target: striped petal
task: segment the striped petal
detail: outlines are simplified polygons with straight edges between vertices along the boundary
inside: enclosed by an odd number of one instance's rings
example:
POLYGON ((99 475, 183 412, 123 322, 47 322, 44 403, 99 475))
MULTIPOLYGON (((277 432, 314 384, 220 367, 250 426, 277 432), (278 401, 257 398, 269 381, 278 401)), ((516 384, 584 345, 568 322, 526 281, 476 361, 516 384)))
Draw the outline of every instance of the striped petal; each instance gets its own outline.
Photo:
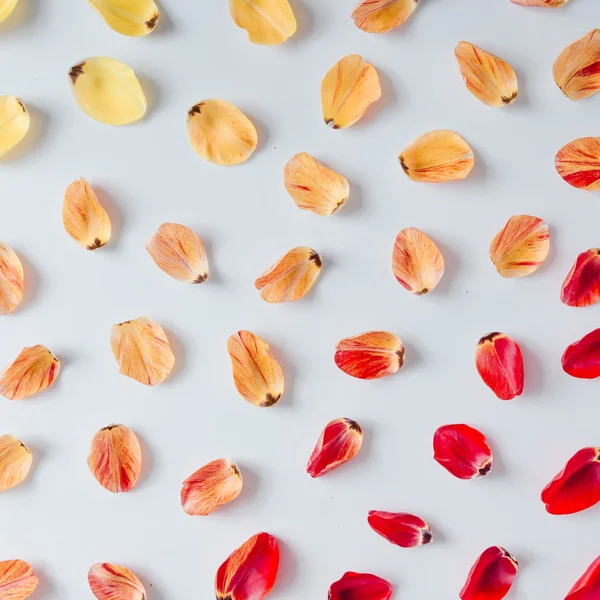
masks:
POLYGON ((29 449, 18 439, 11 435, 2 435, 0 438, 0 492, 9 489, 21 483, 27 476, 30 470, 32 463, 32 455, 29 449))
POLYGON ((419 0, 359 0, 358 4, 352 13, 352 18, 356 26, 363 31, 370 33, 384 33, 402 25, 412 14, 415 10, 418 4, 419 0))
POLYGON ((94 565, 89 569, 88 576, 88 582, 92 592, 97 600, 145 600, 146 596, 146 592, 143 585, 137 576, 130 570, 122 566, 108 563, 99 563, 94 565))
POLYGON ((37 587, 39 581, 32 568, 29 564, 21 560, 6 560, 0 562, 0 597, 3 600, 23 600, 31 595, 37 587))
POLYGON ((334 420, 327 424, 318 441, 307 464, 307 472, 313 478, 317 478, 342 465, 356 456, 362 444, 363 434, 360 425, 347 417, 334 420))
POLYGON ((555 167, 558 173, 567 183, 576 188, 591 191, 596 191, 600 189, 600 137, 587 137, 577 139, 560 149, 555 158, 555 167))
POLYGON ((43 345, 24 348, 13 363, 0 375, 0 395, 11 400, 21 400, 46 389, 53 383, 60 370, 60 361, 43 345))
POLYGON ((21 262, 15 252, 6 244, 0 242, 0 315, 6 315, 12 313, 21 301, 23 295, 24 277, 23 268, 21 262))

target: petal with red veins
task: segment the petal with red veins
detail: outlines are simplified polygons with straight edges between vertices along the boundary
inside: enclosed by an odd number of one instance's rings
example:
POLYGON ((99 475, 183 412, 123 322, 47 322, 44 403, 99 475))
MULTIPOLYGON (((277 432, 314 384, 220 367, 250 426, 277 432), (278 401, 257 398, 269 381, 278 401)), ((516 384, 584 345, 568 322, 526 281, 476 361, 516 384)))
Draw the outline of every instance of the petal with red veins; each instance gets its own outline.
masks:
POLYGON ((591 305, 597 302, 600 297, 600 248, 592 248, 580 254, 564 281, 561 290, 561 301, 569 306, 578 307, 583 307, 591 305))
POLYGON ((341 579, 333 583, 329 589, 328 600, 389 600, 392 593, 392 588, 389 582, 375 575, 364 573, 346 572, 341 579))
POLYGON ((381 511, 369 511, 368 516, 368 522, 373 530, 391 543, 399 546, 403 548, 410 548, 430 543, 433 539, 431 531, 427 523, 419 517, 408 513, 396 513, 381 511))
POLYGON ((32 594, 38 585, 39 581, 32 568, 28 563, 22 560, 6 560, 0 562, 0 597, 3 600, 24 600, 32 594))
POLYGON ((518 569, 518 562, 505 549, 499 546, 493 546, 484 551, 472 567, 465 584, 459 595, 462 600, 500 600, 505 597, 512 585, 518 569))
POLYGON ((517 343, 506 334, 495 332, 486 335, 479 340, 476 351, 476 368, 484 383, 502 400, 510 400, 522 394, 524 382, 524 369, 521 351, 517 343))
POLYGON ((573 377, 587 379, 593 379, 600 376, 600 329, 595 329, 576 342, 567 347, 562 357, 562 366, 564 371, 573 377))
POLYGON ((595 191, 600 189, 600 137, 587 137, 576 139, 562 147, 555 156, 555 167, 557 172, 567 183, 576 188, 588 191, 595 191))
POLYGON ((600 555, 588 568, 584 574, 579 578, 567 595, 565 600, 597 600, 600 596, 600 555))

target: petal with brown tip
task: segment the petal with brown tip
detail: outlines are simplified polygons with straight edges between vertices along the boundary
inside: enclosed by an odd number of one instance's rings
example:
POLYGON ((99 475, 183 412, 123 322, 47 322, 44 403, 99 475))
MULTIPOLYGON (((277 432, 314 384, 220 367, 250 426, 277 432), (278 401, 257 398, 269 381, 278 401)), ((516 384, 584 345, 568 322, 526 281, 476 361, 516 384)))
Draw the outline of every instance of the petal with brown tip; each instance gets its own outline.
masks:
POLYGON ((115 31, 123 35, 135 37, 145 36, 152 32, 156 26, 160 16, 158 8, 153 0, 88 0, 111 28, 115 31))
POLYGON ((15 252, 6 244, 0 242, 0 315, 6 315, 12 313, 21 301, 23 295, 24 277, 23 268, 21 262, 15 252))
POLYGON ((392 267, 394 275, 400 284, 406 289, 416 295, 423 295, 435 288, 444 274, 444 260, 439 250, 435 244, 426 234, 412 227, 401 230, 395 240, 392 259, 392 267))
POLYGON ((44 390, 53 383, 60 370, 60 361, 43 345, 24 348, 13 363, 0 375, 0 395, 11 400, 20 400, 44 390))
POLYGON ((124 567, 118 565, 107 563, 99 563, 94 565, 89 569, 88 576, 88 582, 92 592, 97 600, 145 600, 146 596, 145 588, 137 576, 130 570, 124 567))
POLYGON ((419 0, 360 0, 358 4, 351 15, 357 28, 369 33, 382 33, 387 32, 401 25, 412 15, 418 4, 419 0))
MULTIPOLYGON (((21 100, 14 96, 0 96, 0 158, 8 152, 23 140, 29 129, 30 125, 30 117, 26 108, 21 100)), ((0 15, 3 10, 0 4, 0 15)))
POLYGON ((349 195, 349 184, 345 177, 324 166, 309 154, 304 152, 295 155, 286 165, 284 171, 284 178, 285 188, 299 208, 311 211, 322 216, 330 216, 337 212, 345 203, 349 195))
POLYGON ((229 0, 229 7, 230 13, 236 25, 247 31, 250 42, 261 45, 276 45, 286 41, 296 32, 297 25, 292 8, 287 0, 229 0))
POLYGON ((577 139, 567 144, 559 150, 555 158, 555 167, 559 175, 568 183, 572 186, 581 189, 589 191, 595 191, 600 189, 600 137, 587 137, 577 139))
POLYGON ((193 148, 201 157, 210 162, 224 166, 239 164, 247 160, 257 147, 258 138, 256 129, 250 120, 236 107, 231 103, 218 99, 209 99, 196 104, 188 111, 187 126, 188 137, 193 148))
POLYGON ((100 485, 109 491, 115 493, 130 491, 135 485, 140 474, 142 461, 141 449, 138 439, 133 431, 122 425, 110 425, 97 432, 92 440, 90 452, 87 462, 90 470, 100 485))
POLYGON ((146 385, 153 386, 161 383, 167 378, 173 367, 175 360, 167 337, 160 325, 144 317, 140 317, 134 320, 123 322, 112 327, 110 341, 113 354, 119 365, 119 372, 146 385))
POLYGON ((465 140, 454 132, 447 130, 438 130, 423 135, 412 142, 398 157, 403 170, 410 179, 417 182, 436 183, 464 179, 471 171, 474 165, 474 155, 472 150, 465 140))
POLYGON ((185 481, 181 492, 181 501, 184 511, 188 514, 194 516, 207 516, 216 510, 222 505, 232 501, 239 495, 242 489, 242 478, 240 470, 235 463, 226 459, 219 459, 209 463, 198 470, 185 481))
POLYGON ((4 600, 23 600, 31 595, 37 587, 39 581, 32 568, 28 563, 22 560, 6 560, 0 562, 0 597, 4 600))
POLYGON ((32 463, 32 455, 29 449, 17 438, 11 435, 2 435, 0 438, 0 492, 9 489, 21 483, 27 476, 30 470, 32 463))
POLYGON ((229 337, 227 345, 232 364, 233 377, 236 388, 242 397, 250 403, 259 407, 270 407, 277 403, 283 394, 284 386, 284 380, 283 373, 279 364, 273 357, 266 342, 251 332, 243 330, 229 337))
POLYGON ((310 290, 320 273, 322 265, 321 255, 309 247, 298 247, 289 251, 255 281, 255 286, 260 292, 261 298, 270 303, 288 302, 300 299, 310 290))
POLYGON ((63 224, 66 231, 79 245, 88 250, 95 250, 105 245, 111 237, 111 223, 108 215, 100 203, 95 192, 85 179, 81 178, 68 186, 65 193, 62 209, 63 224))
POLYGON ((591 96, 600 90, 600 29, 595 29, 563 50, 553 65, 554 80, 564 94, 572 100, 579 100, 591 96))
POLYGON ((177 280, 189 283, 202 283, 208 279, 208 264, 206 254, 201 241, 193 231, 185 226, 172 223, 165 223, 159 227, 158 232, 153 235, 146 245, 146 249, 158 267, 164 272, 177 280))
POLYGON ((352 125, 362 117, 369 105, 378 100, 381 95, 381 89, 377 72, 373 66, 364 60, 362 56, 352 54, 342 59, 332 67, 323 80, 321 86, 321 97, 323 116, 325 123, 334 129, 341 129, 352 125))
POLYGON ((476 368, 483 381, 495 394, 501 400, 510 400, 522 394, 524 385, 524 365, 520 347, 512 338, 503 333, 493 332, 482 337, 478 343, 475 355, 476 368))
POLYGON ((498 546, 493 546, 483 552, 472 567, 463 588, 459 594, 460 600, 502 600, 510 590, 518 570, 518 564, 515 558, 503 548, 498 546))

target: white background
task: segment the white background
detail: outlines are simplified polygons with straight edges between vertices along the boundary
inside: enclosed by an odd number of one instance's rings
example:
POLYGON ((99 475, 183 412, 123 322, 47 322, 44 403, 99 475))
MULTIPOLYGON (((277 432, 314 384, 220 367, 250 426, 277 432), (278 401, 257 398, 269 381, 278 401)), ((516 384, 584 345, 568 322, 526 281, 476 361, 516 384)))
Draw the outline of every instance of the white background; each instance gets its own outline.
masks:
POLYGON ((299 23, 297 35, 280 47, 254 47, 230 19, 225 0, 163 0, 161 23, 147 39, 130 39, 113 32, 84 0, 21 0, 15 14, 0 27, 0 93, 19 95, 32 113, 32 129, 25 142, 0 163, 0 239, 14 247, 26 266, 26 296, 16 313, 0 321, 0 363, 8 365, 25 345, 45 344, 63 361, 59 378, 49 391, 21 402, 0 401, 0 430, 20 437, 35 453, 32 474, 22 485, 0 494, 0 559, 21 558, 30 562, 42 581, 32 599, 91 599, 86 577, 90 565, 103 560, 129 566, 144 580, 150 600, 211 598, 215 571, 230 552, 257 531, 269 531, 281 541, 282 561, 272 600, 325 599, 329 585, 347 570, 372 572, 392 582, 397 598, 455 600, 476 557, 490 545, 503 545, 518 558, 521 568, 509 599, 562 598, 600 551, 598 507, 567 518, 547 515, 539 493, 577 449, 600 444, 599 382, 572 379, 560 370, 563 348, 600 324, 600 305, 578 310, 560 304, 560 284, 579 252, 600 244, 600 196, 570 188, 555 172, 552 159, 559 148, 576 137, 599 135, 600 96, 574 103, 562 96, 552 79, 551 64, 563 48, 600 24, 599 0, 573 0, 563 9, 527 9, 503 0, 423 0, 409 23, 388 35, 373 35, 357 30, 349 16, 355 0, 291 0, 299 23), (139 124, 116 129, 93 121, 77 109, 66 77, 71 65, 98 54, 128 62, 139 74, 149 99, 148 117, 139 124), (186 109, 211 96, 228 99, 253 119, 259 131, 259 149, 244 166, 224 168, 205 163, 190 149, 185 130, 186 109), (328 68, 348 53, 360 53, 379 70, 384 96, 357 125, 342 131, 330 131, 321 121, 319 85, 328 68), (150 389, 119 374, 109 346, 110 325, 144 315, 164 326, 176 354, 176 369, 163 385, 150 389), (276 408, 258 409, 240 399, 233 385, 225 340, 238 329, 249 329, 269 342, 286 375, 286 392, 276 408), (441 127, 456 130, 473 146, 477 164, 466 181, 435 185, 416 184, 406 177, 397 163, 397 154, 418 135, 441 127), (540 271, 522 280, 502 280, 487 257, 489 242, 511 215, 524 213, 545 218, 551 230, 552 251, 540 271), (129 425, 143 441, 144 469, 137 487, 129 494, 112 495, 97 484, 85 465, 90 441, 97 429, 114 422, 129 425), (327 219, 298 209, 282 187, 283 166, 293 153, 309 152, 350 179, 351 198, 339 214, 327 219), (463 86, 452 49, 463 38, 505 58, 518 71, 520 94, 514 105, 496 110, 479 103, 463 86), (394 331, 406 344, 406 365, 397 375, 373 383, 352 379, 337 369, 332 358, 338 339, 373 329, 394 331), (208 247, 210 281, 189 287, 167 277, 153 264, 144 247, 149 236, 166 220, 189 225, 208 247), (421 228, 437 242, 446 260, 446 274, 437 289, 426 297, 412 297, 391 274, 391 251, 396 233, 407 225, 421 228), (431 436, 439 425, 463 421, 484 431, 496 453, 490 476, 474 482, 456 480, 432 459, 431 436), (263 303, 252 281, 286 251, 298 245, 312 245, 325 258, 322 274, 308 297, 290 305, 263 303), (523 397, 501 403, 477 376, 472 359, 478 337, 496 329, 514 337, 523 349, 526 373, 523 397), (65 186, 83 175, 97 189, 112 218, 114 235, 107 247, 95 253, 83 251, 62 229, 61 206, 65 186), (205 463, 221 456, 237 461, 246 482, 239 499, 208 517, 189 517, 179 505, 181 482, 205 463), (305 472, 305 463, 325 423, 342 415, 359 420, 365 431, 364 447, 354 461, 314 482, 305 472), (431 523, 436 539, 431 546, 403 551, 372 532, 365 521, 369 509, 415 512, 431 523))

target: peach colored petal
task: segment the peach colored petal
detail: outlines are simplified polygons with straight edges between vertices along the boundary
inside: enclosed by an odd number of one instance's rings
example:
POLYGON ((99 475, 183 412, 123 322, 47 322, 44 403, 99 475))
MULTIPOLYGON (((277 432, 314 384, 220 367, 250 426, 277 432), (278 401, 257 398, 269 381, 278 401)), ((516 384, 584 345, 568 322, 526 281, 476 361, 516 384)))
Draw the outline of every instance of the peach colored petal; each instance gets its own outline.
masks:
POLYGON ((370 33, 383 33, 391 30, 401 25, 412 15, 418 4, 419 0, 359 0, 358 4, 355 8, 351 16, 356 26, 363 31, 370 33))
POLYGON ((156 323, 144 317, 140 317, 134 320, 124 322, 113 326, 111 332, 111 346, 113 354, 119 365, 119 372, 146 385, 152 386, 162 383, 169 375, 173 367, 175 360, 168 340, 162 328, 156 323))
POLYGON ((261 45, 277 45, 289 39, 296 31, 297 25, 292 8, 287 0, 229 0, 229 7, 230 13, 236 25, 247 31, 250 42, 261 45))
POLYGON ((15 252, 6 244, 0 242, 0 315, 6 315, 12 313, 21 301, 23 295, 24 277, 23 268, 21 262, 15 252))
POLYGON ((88 581, 92 592, 97 600, 146 600, 146 592, 143 585, 137 576, 130 570, 124 567, 118 565, 107 563, 99 563, 92 566, 88 573, 88 581))
POLYGON ((587 137, 577 139, 560 149, 555 158, 555 167, 560 176, 569 184, 574 187, 588 191, 595 191, 600 189, 600 137, 587 137))
POLYGON ((526 6, 547 7, 552 8, 564 6, 569 0, 511 0, 513 3, 521 5, 526 6))
MULTIPOLYGON (((21 483, 27 476, 30 470, 32 463, 32 455, 29 449, 18 439, 11 435, 2 435, 0 438, 0 492, 9 489, 21 483)), ((2 589, 0 584, 0 591, 2 589)))
POLYGON ((563 50, 553 65, 553 74, 556 83, 566 96, 573 100, 578 100, 591 96, 600 90, 600 29, 595 29, 563 50))
POLYGON ((20 560, 6 560, 0 562, 0 598, 3 600, 23 600, 31 595, 37 587, 39 580, 30 565, 24 561, 20 560))

